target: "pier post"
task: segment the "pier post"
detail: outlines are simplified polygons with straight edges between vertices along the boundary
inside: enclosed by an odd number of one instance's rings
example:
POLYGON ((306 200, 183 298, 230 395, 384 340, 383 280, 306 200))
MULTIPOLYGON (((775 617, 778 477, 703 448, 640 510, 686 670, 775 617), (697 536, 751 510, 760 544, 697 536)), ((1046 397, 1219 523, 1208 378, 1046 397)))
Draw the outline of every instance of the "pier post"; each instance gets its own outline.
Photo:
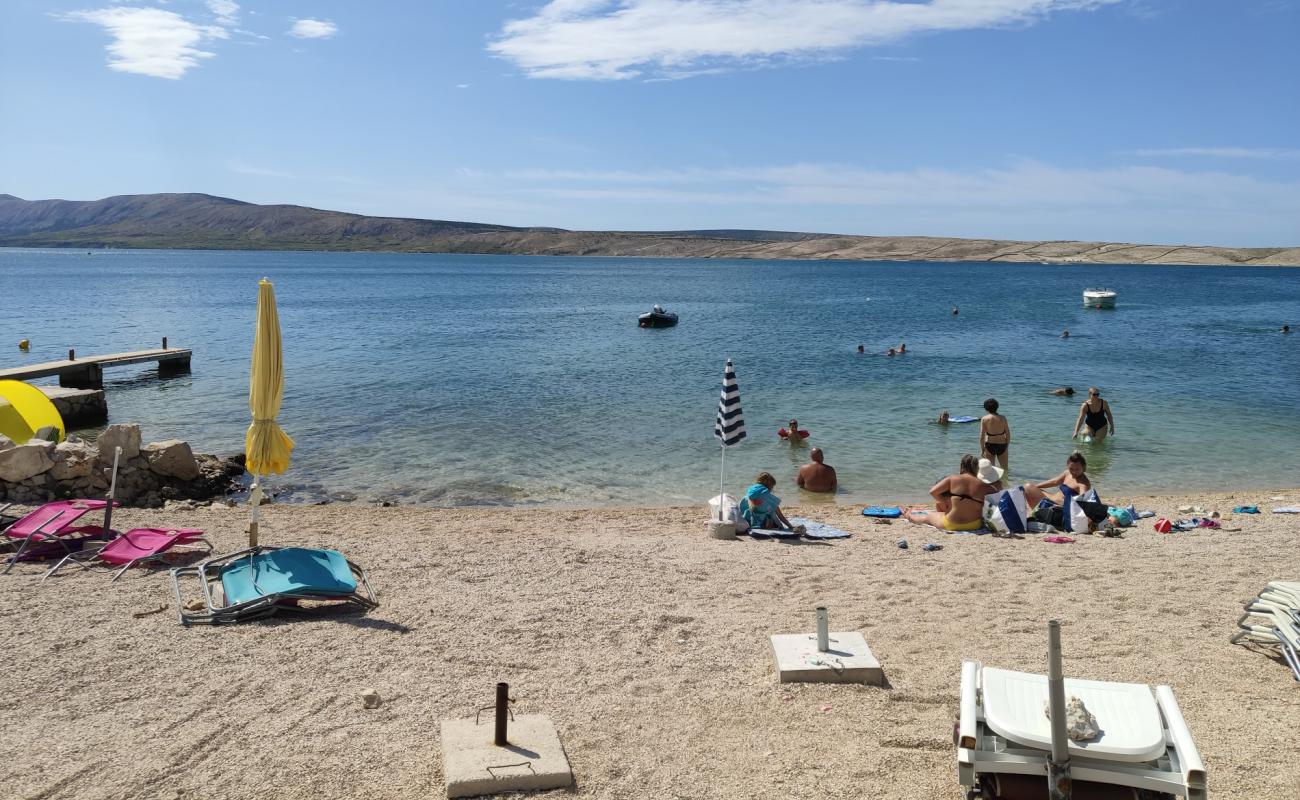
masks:
POLYGON ((59 385, 66 388, 87 389, 103 389, 103 371, 101 365, 94 363, 88 363, 74 371, 59 373, 59 385))

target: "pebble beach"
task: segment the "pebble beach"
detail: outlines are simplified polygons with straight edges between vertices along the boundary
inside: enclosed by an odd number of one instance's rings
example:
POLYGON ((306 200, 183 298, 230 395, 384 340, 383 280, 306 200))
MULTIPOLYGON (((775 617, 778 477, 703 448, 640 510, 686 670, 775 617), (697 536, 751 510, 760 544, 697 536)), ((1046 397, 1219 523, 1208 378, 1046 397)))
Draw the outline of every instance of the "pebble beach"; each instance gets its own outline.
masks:
MULTIPOLYGON (((1208 768, 1211 797, 1224 800, 1280 800, 1300 795, 1300 688, 1269 650, 1228 643, 1242 604, 1272 579, 1300 579, 1300 517, 1266 513, 1300 499, 1298 490, 1117 498, 1168 517, 1190 504, 1222 511, 1224 529, 1158 534, 1147 519, 1116 540, 1082 535, 1069 545, 945 533, 900 522, 875 523, 851 505, 805 507, 794 511, 849 531, 853 538, 822 544, 709 539, 703 508, 460 509, 267 506, 262 516, 262 543, 337 548, 364 567, 382 605, 366 615, 288 616, 228 628, 182 628, 166 571, 134 569, 114 584, 106 571, 70 571, 41 583, 42 566, 22 563, 0 580, 0 744, 10 756, 0 766, 6 798, 425 798, 443 796, 438 724, 490 704, 495 681, 510 681, 519 713, 545 714, 556 724, 576 777, 575 786, 541 796, 595 798, 959 798, 952 732, 961 661, 1045 673, 1047 620, 1062 619, 1066 676, 1172 686, 1208 768), (830 607, 831 629, 861 631, 884 668, 886 687, 778 683, 768 642, 770 634, 811 631, 817 605, 830 607), (365 709, 359 694, 371 688, 383 698, 379 708, 365 709), (1260 516, 1230 513, 1242 504, 1258 504, 1260 516)), ((224 553, 246 544, 247 509, 219 505, 190 511, 120 509, 114 527, 169 525, 204 528, 224 553)))

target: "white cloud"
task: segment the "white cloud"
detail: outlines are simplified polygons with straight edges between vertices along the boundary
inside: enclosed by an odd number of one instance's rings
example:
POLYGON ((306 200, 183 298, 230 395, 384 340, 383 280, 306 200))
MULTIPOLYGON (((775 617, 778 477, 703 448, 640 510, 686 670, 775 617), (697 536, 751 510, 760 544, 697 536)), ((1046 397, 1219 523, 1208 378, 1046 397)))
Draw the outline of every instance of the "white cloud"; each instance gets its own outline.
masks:
POLYGON ((213 54, 200 48, 200 44, 206 40, 227 38, 229 34, 224 27, 196 24, 171 11, 154 8, 116 6, 102 9, 70 12, 57 16, 62 20, 97 24, 104 28, 114 39, 106 48, 109 54, 108 65, 112 70, 175 80, 213 54))
POLYGON ((897 0, 551 0, 531 17, 506 22, 499 37, 487 47, 493 53, 512 62, 531 77, 606 80, 640 77, 680 77, 700 71, 823 56, 856 47, 893 42, 921 33, 1031 24, 1058 10, 1089 10, 1123 0, 929 0, 920 3, 897 0))
POLYGON ((288 32, 290 36, 302 39, 311 39, 332 38, 337 32, 339 28, 331 21, 306 18, 295 20, 288 32))
POLYGON ((228 27, 237 24, 240 5, 232 0, 206 0, 206 5, 211 13, 217 18, 217 24, 228 27))
POLYGON ((456 84, 456 89, 466 89, 470 88, 471 84, 467 83, 456 84))
POLYGON ((1300 149, 1276 148, 1213 147, 1186 147, 1182 148, 1142 149, 1131 151, 1131 154, 1146 157, 1198 157, 1264 159, 1291 159, 1300 158, 1300 149))

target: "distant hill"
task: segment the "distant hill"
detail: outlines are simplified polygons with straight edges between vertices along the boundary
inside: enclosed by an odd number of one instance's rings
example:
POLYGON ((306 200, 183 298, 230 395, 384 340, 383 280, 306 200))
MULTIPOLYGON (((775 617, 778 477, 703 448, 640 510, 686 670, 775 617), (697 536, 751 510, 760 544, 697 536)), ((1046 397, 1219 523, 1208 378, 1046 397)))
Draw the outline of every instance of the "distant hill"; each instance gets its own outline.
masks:
POLYGON ((157 194, 116 196, 94 201, 26 200, 0 193, 0 246, 95 248, 105 247, 134 248, 373 251, 696 258, 1003 261, 1009 262, 1218 264, 1300 266, 1300 248, 1232 248, 1067 241, 1033 242, 925 237, 854 236, 832 234, 748 230, 710 230, 658 232, 574 231, 545 227, 525 228, 478 223, 367 216, 288 205, 260 205, 203 194, 157 194))

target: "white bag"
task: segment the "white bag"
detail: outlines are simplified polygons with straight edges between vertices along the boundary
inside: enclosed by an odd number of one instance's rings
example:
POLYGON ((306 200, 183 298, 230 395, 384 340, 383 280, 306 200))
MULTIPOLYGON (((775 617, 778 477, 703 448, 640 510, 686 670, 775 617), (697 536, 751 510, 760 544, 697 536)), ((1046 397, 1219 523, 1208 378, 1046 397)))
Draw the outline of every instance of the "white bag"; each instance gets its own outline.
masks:
POLYGON ((735 522, 740 516, 737 502, 731 495, 723 494, 712 498, 708 502, 710 509, 710 520, 716 520, 735 522), (722 515, 720 519, 719 515, 719 507, 720 503, 722 507, 722 515))

